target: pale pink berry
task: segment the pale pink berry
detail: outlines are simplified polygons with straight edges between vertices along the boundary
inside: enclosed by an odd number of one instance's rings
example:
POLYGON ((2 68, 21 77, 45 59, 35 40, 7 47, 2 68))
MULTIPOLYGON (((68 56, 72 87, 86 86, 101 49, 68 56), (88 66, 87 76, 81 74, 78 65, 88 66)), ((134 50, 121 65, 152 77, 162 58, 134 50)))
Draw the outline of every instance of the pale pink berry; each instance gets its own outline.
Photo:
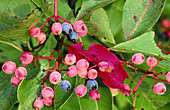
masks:
POLYGON ((29 30, 29 34, 33 37, 35 37, 39 36, 40 32, 40 28, 38 27, 33 27, 29 30))
POLYGON ((87 75, 87 69, 83 70, 78 70, 78 74, 81 78, 85 78, 87 75))
POLYGON ((76 61, 76 56, 73 54, 67 54, 65 58, 65 62, 67 65, 71 65, 75 63, 76 61))
POLYGON ((15 76, 19 79, 23 79, 26 78, 27 74, 27 70, 23 67, 18 67, 15 72, 15 76))
POLYGON ((75 77, 77 75, 78 71, 76 66, 74 65, 73 65, 68 68, 69 70, 67 73, 68 76, 71 77, 75 77))
POLYGON ((144 55, 141 53, 137 53, 133 55, 132 58, 132 62, 135 64, 142 64, 144 61, 144 55))
POLYGON ((87 34, 88 30, 86 26, 84 26, 84 30, 82 32, 78 32, 78 35, 81 36, 85 36, 87 34))
POLYGON ((126 96, 130 96, 130 89, 131 89, 129 85, 127 84, 123 84, 123 86, 125 90, 120 89, 120 93, 123 94, 128 95, 126 96))
POLYGON ((78 97, 83 97, 87 92, 87 88, 83 85, 79 85, 78 87, 77 85, 75 92, 78 97))
POLYGON ((170 73, 169 71, 166 75, 166 79, 169 83, 170 81, 170 73))
POLYGON ((50 75, 49 79, 52 84, 57 84, 61 79, 61 74, 59 72, 55 71, 54 73, 53 71, 50 75))
POLYGON ((39 36, 36 37, 38 43, 41 44, 45 42, 46 38, 46 34, 44 32, 40 32, 39 36))
POLYGON ((43 108, 44 105, 43 100, 42 98, 38 98, 34 101, 34 105, 35 109, 39 109, 43 108))
POLYGON ((81 59, 76 63, 76 67, 80 70, 84 70, 88 68, 89 66, 89 62, 85 59, 81 59))
POLYGON ((62 31, 62 25, 59 23, 53 23, 52 27, 51 28, 52 33, 55 35, 59 35, 62 31))
POLYGON ((52 105, 53 101, 53 99, 47 99, 43 98, 43 103, 47 106, 48 106, 52 105))
POLYGON ((21 80, 17 78, 15 77, 17 76, 13 76, 11 79, 11 81, 12 85, 17 86, 19 84, 21 80))
POLYGON ((156 94, 160 95, 164 94, 166 90, 166 86, 162 83, 157 83, 154 87, 153 89, 156 94))
POLYGON ((52 88, 50 87, 46 87, 41 91, 43 92, 41 92, 43 97, 46 99, 53 99, 54 95, 54 92, 52 88))
POLYGON ((7 74, 12 74, 16 69, 16 64, 15 63, 11 61, 8 61, 4 63, 2 67, 2 70, 7 74))
POLYGON ((20 57, 21 62, 24 64, 30 64, 31 63, 33 59, 33 55, 29 52, 24 52, 20 57))
POLYGON ((153 56, 149 56, 151 57, 148 57, 146 61, 147 65, 151 67, 156 66, 157 62, 157 61, 153 56))
POLYGON ((113 68, 114 70, 113 66, 109 65, 108 62, 104 61, 100 62, 99 61, 98 67, 100 71, 105 72, 110 72, 108 73, 112 72, 113 68))
POLYGON ((90 90, 89 94, 90 98, 94 100, 98 100, 99 102, 100 95, 98 91, 96 90, 90 90))
POLYGON ((81 21, 76 21, 73 25, 73 29, 77 32, 82 32, 85 28, 85 26, 83 22, 81 21))
POLYGON ((96 79, 98 74, 96 70, 94 69, 90 69, 88 72, 88 78, 91 79, 96 79))

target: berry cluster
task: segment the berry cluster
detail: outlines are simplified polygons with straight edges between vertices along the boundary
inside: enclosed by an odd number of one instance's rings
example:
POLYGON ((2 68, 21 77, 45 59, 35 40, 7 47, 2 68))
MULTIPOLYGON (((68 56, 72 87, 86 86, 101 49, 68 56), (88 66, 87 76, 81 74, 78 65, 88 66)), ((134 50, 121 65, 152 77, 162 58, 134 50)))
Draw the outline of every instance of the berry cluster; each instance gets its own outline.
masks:
POLYGON ((30 64, 33 60, 33 56, 32 54, 28 52, 24 52, 20 57, 21 62, 25 65, 18 67, 20 66, 17 66, 14 62, 10 61, 5 62, 2 67, 2 70, 7 74, 11 74, 15 72, 15 75, 11 78, 11 82, 13 86, 17 86, 20 82, 21 80, 26 78, 27 74, 27 72, 26 68, 23 68, 27 65, 30 64))
MULTIPOLYGON (((153 89, 153 90, 156 94, 161 95, 165 93, 166 89, 166 88, 164 84, 165 83, 155 83, 155 85, 153 89)), ((137 53, 133 55, 132 58, 132 62, 135 64, 142 64, 144 61, 144 55, 140 53, 137 53)), ((146 61, 146 64, 152 68, 154 68, 157 64, 157 62, 156 58, 152 57, 154 56, 149 56, 146 61)), ((170 81, 170 73, 169 71, 166 75, 166 78, 169 83, 170 81)), ((125 94, 124 92, 123 94, 125 94)))
MULTIPOLYGON (((70 23, 66 22, 62 24, 59 22, 53 23, 51 28, 51 32, 55 35, 58 35, 62 33, 65 35, 67 35, 68 40, 74 42, 78 40, 78 36, 84 36, 86 35, 88 30, 84 23, 81 21, 76 21, 72 26, 70 23)), ((29 34, 33 37, 36 37, 38 43, 41 44, 45 42, 46 38, 46 34, 43 32, 42 32, 41 28, 37 27, 33 27, 29 30, 29 34)))
POLYGON ((161 23, 162 28, 160 36, 162 39, 166 41, 169 40, 170 36, 170 21, 168 19, 164 19, 161 23))

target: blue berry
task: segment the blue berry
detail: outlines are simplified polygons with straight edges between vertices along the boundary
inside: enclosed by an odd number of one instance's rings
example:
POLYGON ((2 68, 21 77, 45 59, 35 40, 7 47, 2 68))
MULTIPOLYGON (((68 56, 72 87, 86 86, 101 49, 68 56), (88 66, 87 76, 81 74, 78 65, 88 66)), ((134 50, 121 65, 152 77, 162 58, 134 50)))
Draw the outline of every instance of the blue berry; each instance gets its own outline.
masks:
POLYGON ((73 30, 72 26, 68 23, 63 23, 62 26, 62 30, 63 34, 66 34, 67 35, 73 32, 73 30))
POLYGON ((72 41, 73 42, 77 41, 78 37, 78 33, 77 32, 73 30, 73 32, 69 34, 68 35, 68 40, 72 41))
POLYGON ((90 90, 97 90, 98 86, 98 84, 96 80, 91 79, 87 81, 87 86, 89 89, 90 90))
POLYGON ((63 80, 60 84, 60 86, 62 90, 67 92, 68 91, 71 89, 71 85, 69 81, 65 80, 63 80))

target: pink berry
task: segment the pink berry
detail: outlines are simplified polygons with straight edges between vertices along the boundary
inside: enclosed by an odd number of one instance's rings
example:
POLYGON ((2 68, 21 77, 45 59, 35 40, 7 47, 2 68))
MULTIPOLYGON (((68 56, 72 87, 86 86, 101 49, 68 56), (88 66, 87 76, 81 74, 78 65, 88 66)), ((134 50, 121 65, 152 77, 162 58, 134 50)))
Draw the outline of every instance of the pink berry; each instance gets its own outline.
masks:
POLYGON ((154 87, 153 89, 156 94, 160 95, 164 94, 166 90, 166 86, 162 83, 157 83, 154 87))
POLYGON ((169 71, 166 75, 166 79, 169 83, 170 81, 170 73, 169 71))
POLYGON ((78 70, 78 74, 81 78, 85 78, 87 75, 87 69, 83 70, 78 70))
POLYGON ((76 62, 76 58, 74 54, 67 54, 65 58, 65 62, 67 65, 71 65, 75 63, 76 62))
POLYGON ((35 37, 39 36, 40 32, 40 28, 38 27, 33 27, 29 30, 29 34, 33 37, 35 37))
POLYGON ((90 69, 88 72, 88 78, 91 79, 96 79, 98 74, 96 70, 94 69, 90 69))
POLYGON ((83 97, 87 92, 87 88, 83 85, 79 85, 78 87, 77 85, 75 92, 78 97, 83 97))
POLYGON ((82 32, 78 32, 78 35, 81 36, 85 36, 87 34, 88 30, 86 26, 84 26, 84 30, 82 32))
POLYGON ((50 87, 46 87, 41 91, 43 92, 41 92, 43 97, 47 99, 53 99, 54 95, 54 92, 52 88, 50 87))
POLYGON ((47 106, 48 106, 52 105, 53 101, 53 99, 47 99, 43 98, 43 103, 47 106))
POLYGON ((69 67, 69 71, 67 73, 68 76, 71 77, 75 77, 76 76, 78 71, 76 66, 74 65, 73 65, 69 67))
POLYGON ((120 92, 122 94, 126 94, 124 95, 130 96, 130 86, 127 84, 123 84, 123 87, 126 89, 124 90, 121 89, 120 92))
POLYGON ((41 44, 45 42, 46 38, 46 34, 44 32, 40 32, 39 36, 36 37, 38 38, 36 38, 38 43, 41 44))
POLYGON ((33 55, 29 52, 24 52, 20 57, 21 62, 24 64, 30 64, 31 63, 33 59, 33 55))
POLYGON ((54 73, 53 71, 50 75, 49 79, 52 84, 57 84, 61 79, 61 74, 59 72, 55 71, 54 73))
POLYGON ((19 84, 21 80, 17 78, 15 77, 17 76, 13 76, 11 79, 11 81, 12 85, 17 86, 19 84))
POLYGON ((103 61, 101 62, 99 62, 98 67, 100 71, 105 72, 110 72, 108 73, 113 72, 111 71, 115 68, 107 63, 109 62, 103 61))
POLYGON ((15 72, 15 76, 19 79, 23 79, 26 78, 27 74, 27 70, 23 67, 18 67, 15 72))
POLYGON ((170 39, 170 31, 169 29, 166 33, 166 34, 170 39))
POLYGON ((59 23, 53 23, 52 27, 51 28, 52 33, 55 35, 59 35, 62 31, 62 25, 59 23))
POLYGON ((98 100, 99 102, 100 95, 98 91, 96 90, 90 90, 89 94, 90 98, 94 100, 98 100))
POLYGON ((80 70, 84 70, 88 68, 89 66, 89 62, 85 59, 81 59, 76 63, 76 67, 80 70))
POLYGON ((12 74, 16 69, 16 64, 14 62, 10 61, 6 62, 5 62, 2 67, 2 70, 7 74, 12 74))
POLYGON ((76 21, 73 25, 73 29, 77 32, 82 32, 85 28, 85 26, 83 22, 81 21, 76 21))
POLYGON ((34 101, 34 105, 35 109, 39 109, 43 108, 44 105, 43 100, 42 98, 38 98, 34 101))
POLYGON ((141 53, 137 53, 133 55, 132 58, 132 62, 135 64, 142 64, 144 61, 144 55, 141 53))
POLYGON ((153 56, 149 56, 151 57, 148 57, 146 61, 147 65, 151 67, 156 66, 157 62, 157 61, 153 56))
POLYGON ((166 29, 167 28, 170 26, 170 23, 168 19, 164 19, 162 22, 162 27, 166 29))

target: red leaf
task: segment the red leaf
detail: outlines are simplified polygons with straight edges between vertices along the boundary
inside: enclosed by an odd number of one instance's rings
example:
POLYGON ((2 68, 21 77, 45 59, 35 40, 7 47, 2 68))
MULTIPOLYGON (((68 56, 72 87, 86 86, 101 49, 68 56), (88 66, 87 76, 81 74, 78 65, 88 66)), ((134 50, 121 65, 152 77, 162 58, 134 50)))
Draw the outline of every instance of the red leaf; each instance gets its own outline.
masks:
POLYGON ((124 80, 129 77, 126 71, 121 64, 121 63, 117 57, 112 53, 106 49, 103 45, 92 43, 90 48, 88 49, 90 50, 83 50, 81 44, 82 43, 77 43, 68 47, 68 51, 76 56, 77 61, 83 58, 89 61, 91 63, 89 64, 97 65, 99 62, 104 61, 108 62, 109 64, 114 66, 114 72, 106 73, 108 72, 102 72, 98 70, 98 77, 104 78, 103 79, 103 83, 107 86, 111 88, 117 88, 124 89, 123 84, 124 80))

